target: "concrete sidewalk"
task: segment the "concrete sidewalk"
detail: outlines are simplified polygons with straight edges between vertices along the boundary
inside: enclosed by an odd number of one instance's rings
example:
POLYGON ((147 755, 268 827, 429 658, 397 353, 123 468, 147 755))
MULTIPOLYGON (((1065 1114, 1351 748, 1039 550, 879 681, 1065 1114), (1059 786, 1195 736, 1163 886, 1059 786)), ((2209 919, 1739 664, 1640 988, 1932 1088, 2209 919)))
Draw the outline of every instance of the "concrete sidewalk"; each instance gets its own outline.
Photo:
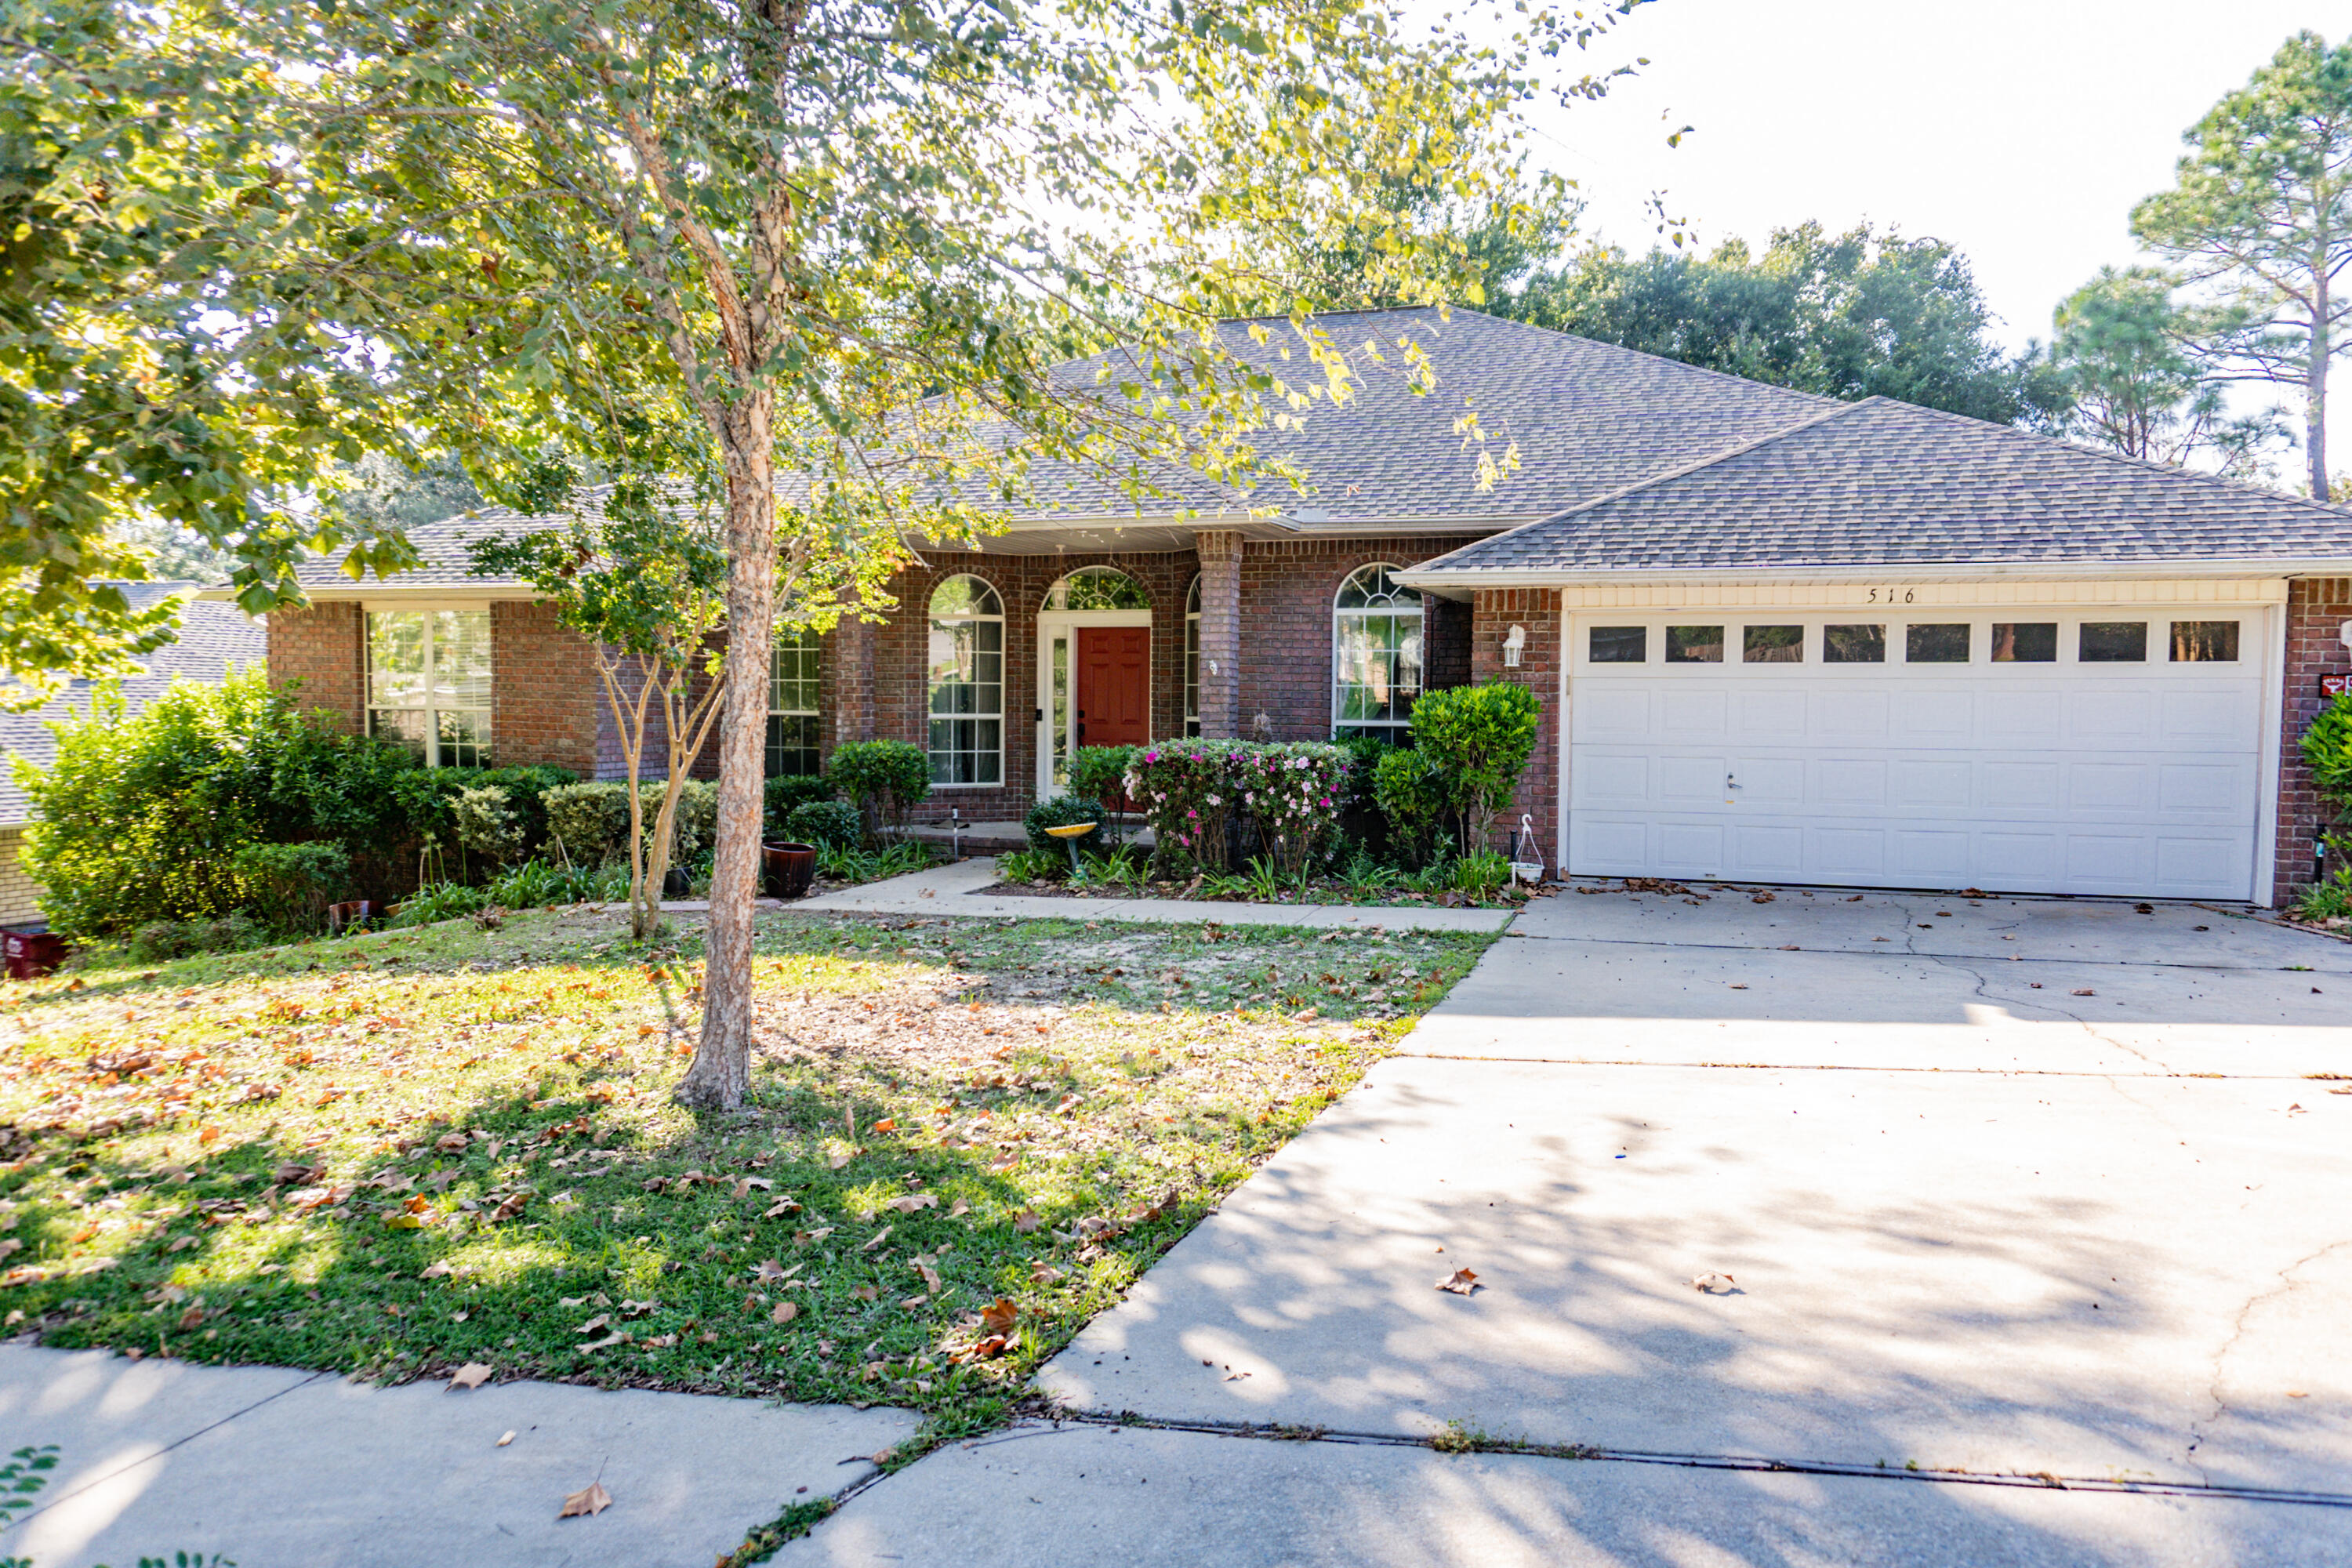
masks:
POLYGON ((520 1382, 454 1392, 439 1382, 379 1389, 327 1374, 260 1367, 225 1368, 0 1344, 0 1448, 56 1443, 62 1453, 32 1512, 0 1536, 0 1555, 28 1556, 38 1568, 84 1568, 173 1553, 221 1554, 243 1568, 414 1568, 424 1563, 495 1568, 702 1568, 796 1501, 833 1494, 873 1472, 866 1457, 912 1436, 919 1420, 905 1410, 768 1405, 713 1397, 520 1382), (600 1481, 614 1501, 595 1517, 557 1519, 566 1495, 600 1481))
POLYGON ((857 887, 784 906, 799 911, 961 917, 1004 917, 1160 923, 1182 923, 1433 931, 1497 931, 1509 925, 1513 910, 1384 906, 1239 903, 1156 899, 1087 899, 991 894, 981 891, 1000 880, 993 858, 979 858, 857 887))

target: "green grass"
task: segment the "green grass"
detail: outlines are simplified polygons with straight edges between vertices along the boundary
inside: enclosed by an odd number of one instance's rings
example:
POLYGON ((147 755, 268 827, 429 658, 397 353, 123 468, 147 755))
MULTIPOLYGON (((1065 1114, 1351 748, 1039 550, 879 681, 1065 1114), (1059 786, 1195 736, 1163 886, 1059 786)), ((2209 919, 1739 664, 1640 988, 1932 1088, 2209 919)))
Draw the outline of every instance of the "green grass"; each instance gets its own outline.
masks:
POLYGON ((0 993, 0 1305, 11 1332, 149 1355, 339 1369, 394 1381, 485 1362, 498 1376, 910 1405, 949 1427, 995 1419, 1036 1367, 1361 1072, 1474 963, 1491 937, 1040 922, 763 916, 756 975, 763 1007, 751 1104, 742 1115, 695 1117, 669 1102, 698 1005, 696 931, 650 950, 629 946, 617 911, 514 914, 495 932, 464 922, 146 967, 99 963, 0 993), (978 1320, 999 1300, 1015 1314, 1000 1342, 978 1320))

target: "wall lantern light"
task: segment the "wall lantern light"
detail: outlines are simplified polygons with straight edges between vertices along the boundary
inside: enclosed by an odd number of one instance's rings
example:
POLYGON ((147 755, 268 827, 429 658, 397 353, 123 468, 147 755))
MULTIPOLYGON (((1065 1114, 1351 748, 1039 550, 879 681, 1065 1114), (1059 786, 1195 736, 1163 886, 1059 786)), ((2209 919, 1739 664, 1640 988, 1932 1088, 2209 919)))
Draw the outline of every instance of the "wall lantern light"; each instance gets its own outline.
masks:
POLYGON ((1506 668, 1517 668, 1520 666, 1522 653, 1527 640, 1527 633, 1524 625, 1514 624, 1509 628, 1503 641, 1504 664, 1506 668))

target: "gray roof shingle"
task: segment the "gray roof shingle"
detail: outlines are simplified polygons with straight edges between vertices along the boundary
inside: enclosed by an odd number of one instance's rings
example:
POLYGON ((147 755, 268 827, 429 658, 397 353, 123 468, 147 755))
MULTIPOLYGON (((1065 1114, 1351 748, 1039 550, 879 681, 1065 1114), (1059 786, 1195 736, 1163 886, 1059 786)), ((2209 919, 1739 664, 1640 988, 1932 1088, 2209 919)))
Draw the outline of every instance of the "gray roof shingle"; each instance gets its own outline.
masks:
MULTIPOLYGON (((129 711, 136 713, 166 690, 175 677, 208 683, 220 681, 231 667, 247 667, 263 661, 267 651, 266 626, 233 604, 191 600, 184 596, 200 586, 192 581, 121 584, 136 606, 144 607, 167 595, 180 596, 178 639, 138 658, 144 672, 121 683, 129 711)), ((75 685, 30 714, 0 713, 0 826, 28 820, 28 802, 15 780, 11 760, 19 757, 46 769, 55 759, 55 738, 46 721, 87 711, 91 689, 75 685)))
POLYGON ((1984 564, 2006 567, 2352 560, 2352 511, 2239 482, 2082 447, 2004 426, 1879 397, 1822 414, 1696 464, 1460 549, 1420 567, 1414 576, 1503 571, 1570 574, 1668 571, 1984 564))

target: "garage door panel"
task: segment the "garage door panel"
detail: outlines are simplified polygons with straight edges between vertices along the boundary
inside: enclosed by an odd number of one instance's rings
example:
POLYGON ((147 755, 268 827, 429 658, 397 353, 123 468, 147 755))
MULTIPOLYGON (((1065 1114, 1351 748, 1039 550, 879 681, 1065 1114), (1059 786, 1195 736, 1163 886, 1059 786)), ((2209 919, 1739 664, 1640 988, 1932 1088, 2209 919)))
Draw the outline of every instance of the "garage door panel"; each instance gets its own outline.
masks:
POLYGON ((2153 804, 2155 790, 2152 766, 2145 763, 2078 762, 2067 770, 2067 805, 2074 812, 2138 813, 2153 804))
POLYGON ((1966 810, 1972 801, 1974 764, 1963 759, 1930 760, 1903 759, 1893 763, 1893 805, 1902 812, 1940 814, 1966 810))
MULTIPOLYGON (((1910 667, 1892 637, 1885 665, 1576 666, 1571 672, 1570 867, 1581 872, 2143 896, 2244 898, 2252 893, 2262 745, 2260 671, 2252 666, 2171 663, 2164 638, 2152 635, 2147 664, 2076 665, 2074 624, 2083 613, 2063 612, 2059 662, 1990 665, 1986 622, 2016 615, 1938 608, 1938 617, 1978 622, 1977 664, 1910 667)), ((1801 611, 1774 623, 1827 624, 1842 617, 1801 611)), ((2155 626, 2168 612, 2135 609, 2155 626)))
POLYGON ((1601 686, 1575 704, 1572 741, 1579 744, 1621 742, 1642 743, 1657 739, 1651 728, 1653 692, 1638 688, 1601 686))
POLYGON ((1808 705, 1810 722, 1804 732, 1811 739, 1840 744, 1884 743, 1890 737, 1892 693, 1847 680, 1811 693, 1808 705))
POLYGON ((1663 739, 1670 742, 1691 743, 1728 739, 1730 694, 1719 688, 1677 682, 1659 693, 1658 709, 1663 739))

